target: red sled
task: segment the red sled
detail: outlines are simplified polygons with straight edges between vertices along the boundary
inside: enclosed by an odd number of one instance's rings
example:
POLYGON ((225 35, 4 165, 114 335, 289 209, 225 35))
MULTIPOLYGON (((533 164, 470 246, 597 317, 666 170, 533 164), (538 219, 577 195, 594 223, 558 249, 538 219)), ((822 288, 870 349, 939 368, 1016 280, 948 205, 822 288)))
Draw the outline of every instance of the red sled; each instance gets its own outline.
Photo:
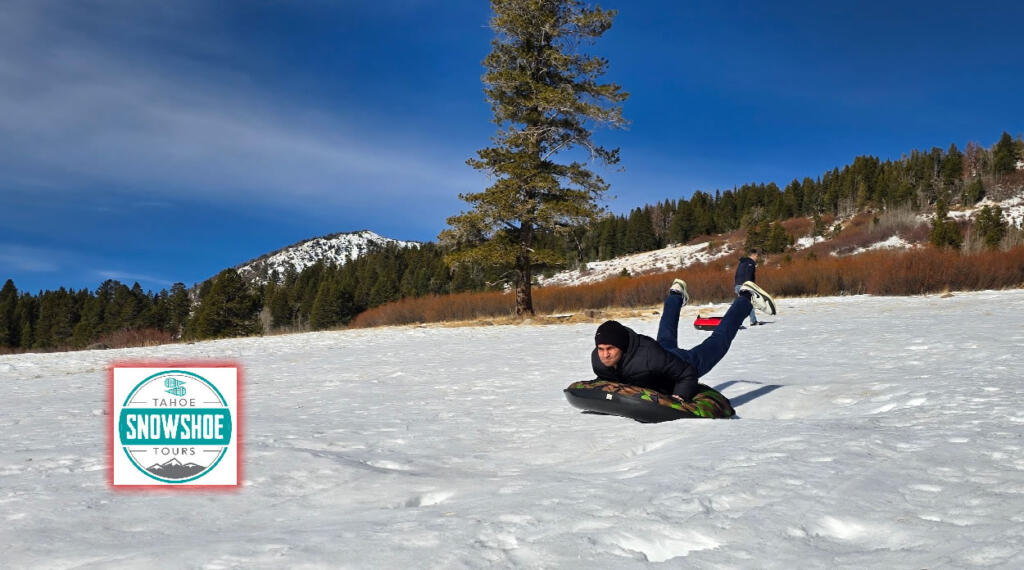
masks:
POLYGON ((718 326, 722 318, 723 317, 704 317, 698 314, 698 315, 694 322, 694 327, 699 330, 704 330, 708 331, 713 330, 718 326))

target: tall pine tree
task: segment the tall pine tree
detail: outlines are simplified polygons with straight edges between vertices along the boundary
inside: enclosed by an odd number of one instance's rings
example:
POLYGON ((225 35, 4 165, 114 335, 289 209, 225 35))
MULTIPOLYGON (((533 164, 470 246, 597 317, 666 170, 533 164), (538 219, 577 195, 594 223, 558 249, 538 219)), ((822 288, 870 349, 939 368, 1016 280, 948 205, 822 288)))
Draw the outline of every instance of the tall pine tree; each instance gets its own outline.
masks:
POLYGON ((1008 224, 1002 217, 1002 209, 998 206, 990 207, 986 205, 978 212, 975 222, 975 230, 989 249, 994 249, 998 248, 1008 229, 1008 224))
POLYGON ((620 104, 629 96, 616 83, 599 83, 609 64, 606 59, 581 52, 581 47, 592 43, 609 29, 616 12, 588 6, 579 0, 491 0, 491 27, 495 33, 490 54, 485 58, 484 91, 492 108, 493 120, 499 127, 493 146, 479 150, 467 164, 490 175, 496 182, 484 191, 460 195, 473 209, 448 219, 449 229, 441 233, 441 240, 460 249, 448 259, 454 265, 466 261, 513 270, 517 315, 533 314, 531 279, 534 266, 563 263, 564 255, 558 251, 534 247, 537 232, 564 233, 577 224, 595 219, 600 212, 597 201, 609 185, 583 162, 556 160, 575 147, 587 150, 591 158, 610 165, 619 162, 618 149, 606 149, 592 141, 592 129, 599 124, 617 128, 625 125, 620 104))
POLYGON ((1016 153, 1016 145, 1009 133, 1003 132, 1002 136, 993 149, 993 171, 997 175, 1009 174, 1015 170, 1017 158, 1016 153))
POLYGON ((192 330, 193 334, 196 338, 219 338, 249 335, 260 332, 260 324, 258 320, 259 302, 239 275, 235 269, 225 269, 216 276, 208 292, 203 298, 201 306, 197 312, 192 330))
POLYGON ((15 318, 15 310, 18 299, 18 291, 12 280, 8 279, 0 291, 0 347, 14 347, 18 345, 19 336, 18 331, 18 324, 15 318))
POLYGON ((935 214, 932 221, 932 227, 929 234, 929 239, 932 244, 938 247, 957 249, 961 247, 963 238, 958 225, 954 220, 947 218, 948 212, 948 208, 943 200, 939 200, 936 206, 935 214))

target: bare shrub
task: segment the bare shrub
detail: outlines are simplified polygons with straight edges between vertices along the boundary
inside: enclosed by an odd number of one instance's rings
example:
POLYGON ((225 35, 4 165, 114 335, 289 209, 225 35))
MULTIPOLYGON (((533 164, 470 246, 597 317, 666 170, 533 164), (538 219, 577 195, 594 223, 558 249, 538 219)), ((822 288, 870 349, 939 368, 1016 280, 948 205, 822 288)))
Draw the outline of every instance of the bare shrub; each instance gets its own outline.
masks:
POLYGON ((153 328, 129 329, 128 328, 101 335, 92 346, 105 346, 111 348, 145 347, 169 344, 175 342, 174 336, 169 332, 153 328))
POLYGON ((799 218, 794 218, 783 221, 781 224, 784 230, 791 235, 797 238, 808 235, 810 234, 813 228, 813 220, 810 218, 803 217, 799 218))
POLYGON ((918 215, 908 203, 897 207, 888 209, 877 216, 877 222, 872 224, 870 233, 877 235, 881 241, 893 235, 902 235, 906 232, 910 232, 920 226, 927 226, 927 223, 919 218, 918 215))
POLYGON ((914 227, 901 233, 901 236, 907 241, 911 243, 928 243, 931 229, 931 226, 928 222, 914 227))
MULTIPOLYGON (((983 251, 973 254, 931 247, 897 251, 881 250, 848 257, 822 256, 784 257, 774 256, 757 269, 757 282, 776 297, 818 296, 856 294, 893 295, 913 295, 953 290, 970 290, 1024 287, 1024 245, 1005 251, 983 251)), ((718 261, 669 272, 611 279, 597 283, 571 287, 546 287, 535 289, 534 304, 539 313, 575 312, 591 309, 648 307, 662 302, 673 277, 686 279, 694 303, 722 302, 735 298, 732 267, 727 261, 718 261)), ((510 294, 490 292, 411 298, 384 305, 360 314, 351 325, 357 327, 509 317, 513 316, 514 300, 510 294)), ((850 225, 866 232, 866 223, 850 225)))
POLYGON ((356 328, 379 326, 466 320, 484 317, 508 316, 514 313, 514 297, 510 294, 499 292, 484 292, 480 293, 463 293, 448 295, 434 295, 404 299, 379 306, 360 313, 349 326, 356 328))
POLYGON ((829 246, 837 253, 841 254, 845 253, 849 253, 859 248, 863 248, 880 240, 870 232, 871 228, 873 215, 869 213, 863 213, 854 217, 843 224, 843 230, 829 242, 829 246))
POLYGON ((1005 251, 1024 246, 1024 229, 1015 227, 1011 225, 1000 243, 1000 249, 1005 251))
POLYGON ((1019 170, 1006 174, 997 176, 987 177, 985 181, 986 194, 989 199, 998 202, 1018 195, 1024 188, 1024 170, 1019 170))
POLYGON ((843 197, 839 199, 838 206, 838 211, 839 217, 846 218, 854 215, 858 210, 856 202, 853 198, 847 197, 843 197))
MULTIPOLYGON (((974 223, 963 232, 964 239, 960 250, 966 253, 975 254, 986 251, 989 247, 983 236, 978 234, 974 223)), ((1020 229, 1013 225, 1008 225, 1005 234, 998 244, 998 250, 1007 251, 1024 246, 1024 229, 1020 229)))

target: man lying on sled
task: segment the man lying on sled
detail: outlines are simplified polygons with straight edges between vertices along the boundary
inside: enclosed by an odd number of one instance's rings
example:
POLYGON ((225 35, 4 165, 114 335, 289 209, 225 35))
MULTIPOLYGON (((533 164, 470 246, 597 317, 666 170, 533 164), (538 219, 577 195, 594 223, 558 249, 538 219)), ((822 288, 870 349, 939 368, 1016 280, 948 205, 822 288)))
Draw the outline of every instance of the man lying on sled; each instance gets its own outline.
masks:
POLYGON ((737 297, 712 334, 700 344, 688 350, 678 348, 678 323, 681 309, 689 300, 686 283, 677 278, 671 286, 664 305, 656 340, 638 333, 616 321, 607 321, 598 327, 595 336, 596 347, 591 356, 593 369, 598 379, 644 387, 688 401, 697 393, 698 379, 707 373, 724 357, 744 319, 755 308, 763 313, 776 314, 774 300, 756 284, 748 281, 739 287, 737 297))

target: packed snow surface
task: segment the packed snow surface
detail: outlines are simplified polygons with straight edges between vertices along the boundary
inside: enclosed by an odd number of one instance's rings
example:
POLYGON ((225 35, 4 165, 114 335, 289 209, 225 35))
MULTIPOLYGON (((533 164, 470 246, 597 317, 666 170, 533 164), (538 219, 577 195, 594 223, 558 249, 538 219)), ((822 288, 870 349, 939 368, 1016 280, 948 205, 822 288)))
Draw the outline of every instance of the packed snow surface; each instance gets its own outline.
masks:
MULTIPOLYGON (((739 420, 682 420, 648 425, 617 417, 584 414, 568 405, 561 391, 572 381, 589 378, 594 324, 530 325, 467 328, 407 327, 328 332, 122 350, 1 356, 0 540, 5 568, 491 568, 1024 568, 1024 357, 1024 289, 939 296, 778 299, 779 314, 764 326, 739 331, 730 353, 703 381, 722 390, 736 404, 739 420), (107 485, 107 365, 123 359, 154 360, 233 359, 245 367, 244 485, 232 492, 120 492, 107 485)), ((688 326, 697 312, 723 314, 726 306, 685 307, 680 339, 694 345, 710 334, 688 326)), ((644 334, 655 333, 657 316, 624 321, 644 334)))

